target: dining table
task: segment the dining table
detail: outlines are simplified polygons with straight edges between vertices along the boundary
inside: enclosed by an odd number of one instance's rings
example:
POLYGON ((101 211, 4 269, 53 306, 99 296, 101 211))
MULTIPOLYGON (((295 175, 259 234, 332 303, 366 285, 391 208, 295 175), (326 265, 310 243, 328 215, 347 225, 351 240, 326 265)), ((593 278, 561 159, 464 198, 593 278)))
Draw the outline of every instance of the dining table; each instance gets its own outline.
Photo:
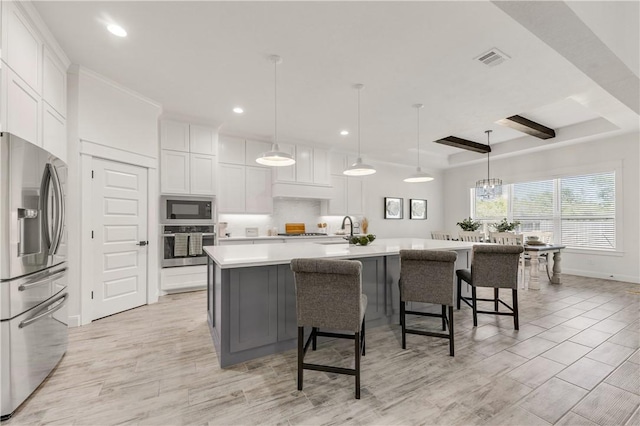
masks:
POLYGON ((527 288, 533 290, 540 290, 539 267, 539 259, 541 254, 549 253, 553 253, 553 265, 551 273, 549 273, 549 266, 547 262, 547 273, 552 284, 561 284, 561 252, 566 246, 558 244, 524 244, 524 251, 525 255, 529 255, 530 260, 529 279, 527 288))

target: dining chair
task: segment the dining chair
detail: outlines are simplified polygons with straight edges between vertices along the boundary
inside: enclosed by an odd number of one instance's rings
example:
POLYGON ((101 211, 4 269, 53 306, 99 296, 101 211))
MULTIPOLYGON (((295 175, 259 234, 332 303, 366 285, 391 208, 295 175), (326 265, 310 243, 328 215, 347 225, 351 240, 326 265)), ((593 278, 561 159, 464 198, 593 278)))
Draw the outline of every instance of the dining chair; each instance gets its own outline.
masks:
POLYGON ((523 245, 510 245, 485 244, 472 246, 473 255, 470 269, 460 269, 456 271, 457 279, 457 309, 460 309, 461 300, 473 309, 473 326, 477 327, 477 313, 488 314, 514 316, 514 329, 519 330, 518 304, 517 295, 518 268, 520 257, 524 250, 523 245), (488 287, 494 289, 494 299, 477 298, 476 287, 488 287), (509 305, 499 298, 499 291, 502 288, 512 289, 512 305, 509 305), (471 286, 472 298, 461 296, 461 284, 463 280, 471 286), (491 311, 478 310, 477 301, 488 302, 493 302, 495 310, 491 311), (501 304, 511 312, 498 311, 501 304))
POLYGON ((399 281, 400 295, 400 318, 402 337, 402 348, 406 350, 406 334, 414 334, 449 339, 449 355, 454 357, 454 325, 453 308, 455 300, 454 291, 454 268, 457 257, 457 253, 453 251, 446 251, 403 249, 400 253, 400 277, 399 281), (406 314, 421 316, 442 318, 442 333, 407 328, 406 314), (441 314, 411 310, 406 310, 406 302, 417 302, 441 305, 441 314), (448 328, 448 333, 443 332, 448 328))
POLYGON ((460 241, 471 242, 484 242, 484 235, 482 232, 470 231, 460 231, 459 234, 460 241))
POLYGON ((448 232, 444 231, 432 231, 431 234, 431 238, 435 240, 452 240, 452 234, 448 232))
POLYGON ((318 259, 307 259, 299 258, 291 260, 291 268, 294 273, 294 279, 296 295, 296 307, 298 331, 298 390, 303 390, 303 370, 314 370, 355 376, 355 398, 360 400, 360 357, 365 355, 365 313, 368 299, 362 292, 361 262, 350 260, 318 259), (355 368, 347 368, 325 365, 305 363, 304 358, 311 343, 313 351, 317 349, 317 336, 351 339, 355 341, 355 368), (311 327, 311 332, 306 342, 304 341, 305 327, 311 327), (341 330, 349 333, 324 332, 319 329, 341 330))

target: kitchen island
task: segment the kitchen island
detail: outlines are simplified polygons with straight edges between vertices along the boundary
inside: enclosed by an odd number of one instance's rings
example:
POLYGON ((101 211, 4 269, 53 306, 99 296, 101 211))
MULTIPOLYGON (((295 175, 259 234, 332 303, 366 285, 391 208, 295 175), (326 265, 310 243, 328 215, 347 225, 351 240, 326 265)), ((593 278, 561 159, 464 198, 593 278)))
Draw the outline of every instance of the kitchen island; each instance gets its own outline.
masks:
POLYGON ((451 250, 458 252, 456 269, 469 267, 470 255, 473 243, 440 240, 405 238, 378 239, 368 246, 357 246, 345 243, 308 243, 213 246, 203 248, 208 256, 207 281, 207 314, 210 330, 221 367, 225 367, 255 358, 295 348, 297 335, 295 288, 290 262, 294 258, 321 258, 358 260, 362 262, 362 280, 363 292, 367 295, 366 328, 397 322, 399 305, 398 279, 400 270, 399 253, 401 249, 451 250))

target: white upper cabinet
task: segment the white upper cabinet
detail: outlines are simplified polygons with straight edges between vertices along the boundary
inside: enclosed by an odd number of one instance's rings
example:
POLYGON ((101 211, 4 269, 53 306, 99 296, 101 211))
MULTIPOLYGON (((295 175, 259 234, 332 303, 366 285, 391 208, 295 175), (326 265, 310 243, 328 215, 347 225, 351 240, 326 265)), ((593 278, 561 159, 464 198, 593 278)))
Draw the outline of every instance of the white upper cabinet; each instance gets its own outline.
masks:
POLYGON ((329 166, 331 175, 343 175, 343 171, 345 170, 347 163, 346 155, 342 153, 331 151, 329 154, 329 166))
POLYGON ((313 183, 313 149, 307 146, 297 145, 296 148, 296 162, 295 166, 296 170, 296 182, 301 183, 313 183))
POLYGON ((43 135, 42 133, 43 148, 67 163, 67 143, 66 120, 51 106, 46 102, 42 102, 42 120, 43 122, 42 127, 43 135))
POLYGON ((249 166, 262 167, 270 167, 259 164, 255 160, 264 153, 271 150, 271 144, 267 142, 263 142, 250 140, 246 140, 245 145, 245 165, 249 166))
POLYGON ((245 175, 245 191, 246 195, 245 210, 248 213, 273 213, 273 204, 271 178, 271 170, 263 167, 246 166, 245 175))
POLYGON ((332 192, 331 197, 328 201, 323 201, 323 210, 322 214, 331 215, 359 215, 364 214, 363 185, 364 185, 362 178, 353 177, 349 177, 341 175, 331 175, 330 180, 332 187, 332 192))
POLYGON ((364 183, 362 178, 352 177, 347 177, 347 214, 352 215, 359 215, 364 214, 363 187, 364 183))
POLYGON ((160 123, 161 159, 161 192, 173 194, 215 195, 217 191, 217 182, 216 178, 217 162, 216 151, 217 133, 214 129, 203 126, 163 119, 160 123))
POLYGON ((45 45, 43 59, 43 85, 42 94, 43 100, 56 110, 62 117, 66 117, 66 94, 67 90, 66 77, 66 69, 49 49, 45 45))
POLYGON ((1 118, 4 130, 37 145, 42 146, 40 136, 41 126, 41 98, 39 94, 14 72, 10 69, 2 70, 2 116, 1 118))
POLYGON ((241 213, 245 212, 246 205, 245 188, 245 165, 226 164, 222 163, 219 166, 219 178, 220 182, 218 206, 219 213, 241 213))
POLYGON ((190 176, 189 167, 190 155, 189 153, 167 150, 161 150, 161 189, 162 193, 181 194, 190 194, 190 176))
POLYGON ((216 140, 216 132, 211 128, 191 124, 189 127, 189 152, 199 154, 215 155, 216 140))
MULTIPOLYGON (((296 165, 294 164, 293 166, 275 167, 275 182, 296 182, 296 165)), ((294 157, 292 158, 296 158, 296 146, 294 145, 284 143, 280 143, 279 146, 280 151, 288 153, 294 157)))
POLYGON ((219 162, 223 163, 243 165, 245 164, 245 142, 243 139, 225 136, 219 136, 219 145, 218 150, 219 162))
POLYGON ((329 158, 328 151, 323 149, 313 148, 313 181, 315 184, 326 185, 330 185, 329 164, 329 158))
POLYGON ((209 195, 215 195, 216 191, 216 157, 214 156, 202 154, 191 154, 190 155, 190 194, 209 195))
POLYGON ((28 85, 39 94, 41 94, 41 69, 43 49, 43 43, 35 29, 22 11, 12 2, 5 1, 2 5, 2 58, 23 80, 28 85))
POLYGON ((162 120, 160 132, 161 148, 163 149, 167 149, 176 151, 189 152, 189 124, 185 123, 166 120, 162 120))

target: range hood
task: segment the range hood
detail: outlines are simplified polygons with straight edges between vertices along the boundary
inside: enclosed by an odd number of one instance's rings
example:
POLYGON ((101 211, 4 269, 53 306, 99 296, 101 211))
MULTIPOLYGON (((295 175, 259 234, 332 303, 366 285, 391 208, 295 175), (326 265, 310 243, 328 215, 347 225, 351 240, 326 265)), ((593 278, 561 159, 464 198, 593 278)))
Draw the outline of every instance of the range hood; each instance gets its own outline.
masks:
POLYGON ((304 199, 327 200, 332 198, 333 194, 333 187, 329 186, 321 186, 293 183, 274 183, 272 186, 272 198, 287 198, 304 199))

